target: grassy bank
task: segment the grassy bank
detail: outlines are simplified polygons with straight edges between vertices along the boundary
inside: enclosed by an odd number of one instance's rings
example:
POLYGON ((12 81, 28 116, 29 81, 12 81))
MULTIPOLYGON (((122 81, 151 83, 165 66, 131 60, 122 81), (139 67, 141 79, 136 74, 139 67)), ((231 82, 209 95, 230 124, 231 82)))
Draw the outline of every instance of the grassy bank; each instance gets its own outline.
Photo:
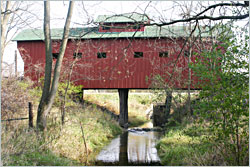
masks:
MULTIPOLYGON (((217 114, 213 114, 209 109, 203 112, 197 112, 204 108, 199 98, 199 92, 194 92, 191 96, 191 110, 194 112, 188 112, 187 93, 181 91, 173 94, 170 116, 168 122, 165 126, 165 133, 160 140, 157 145, 158 154, 163 165, 170 166, 239 166, 243 165, 248 166, 249 162, 248 140, 249 136, 249 132, 248 123, 243 114, 237 119, 233 117, 224 117, 218 114, 224 113, 217 108, 217 114), (237 130, 237 122, 241 122, 238 125, 239 128, 237 130), (236 121, 235 125, 232 124, 236 121)), ((212 111, 212 112, 216 112, 216 108, 212 111)))
MULTIPOLYGON (((212 132, 209 128, 209 122, 203 123, 198 123, 199 118, 194 118, 190 116, 183 116, 181 124, 172 118, 166 127, 166 131, 164 136, 162 137, 157 145, 158 154, 161 160, 161 163, 165 166, 234 166, 238 163, 235 158, 237 153, 234 150, 235 144, 231 139, 221 141, 217 140, 218 134, 212 132), (225 143, 231 143, 230 146, 225 143)), ((248 164, 248 159, 249 155, 248 150, 248 145, 242 142, 240 145, 241 150, 240 155, 240 164, 247 166, 248 164)))
POLYGON ((94 164, 95 157, 101 149, 104 146, 112 139, 122 132, 121 128, 118 125, 110 116, 104 113, 99 109, 94 106, 86 106, 76 105, 70 108, 67 112, 65 124, 61 127, 60 115, 60 111, 56 108, 53 109, 48 120, 48 129, 44 138, 39 135, 37 135, 35 131, 26 129, 25 125, 16 127, 14 132, 12 131, 2 131, 2 158, 5 165, 45 165, 58 165, 62 166, 73 165, 89 165, 94 164))
POLYGON ((187 119, 181 124, 174 124, 176 126, 168 127, 164 136, 162 137, 157 146, 159 156, 163 165, 174 166, 188 166, 219 165, 217 164, 212 164, 215 162, 210 161, 210 159, 206 156, 210 156, 212 152, 213 154, 212 148, 212 144, 207 138, 206 129, 202 127, 197 128, 197 126, 189 120, 187 119))
MULTIPOLYGON (((7 122, 2 122, 1 140, 2 140, 1 146, 2 150, 1 154, 2 160, 2 165, 11 166, 57 166, 94 165, 95 157, 101 149, 120 133, 122 133, 122 130, 117 123, 111 116, 105 113, 94 104, 82 104, 70 100, 67 102, 66 111, 65 124, 61 126, 61 112, 57 103, 49 114, 47 121, 47 129, 44 135, 35 131, 35 129, 29 129, 27 120, 7 122)), ((10 92, 9 101, 4 107, 2 104, 2 113, 5 119, 14 117, 16 118, 28 116, 27 105, 28 101, 32 101, 34 106, 34 117, 36 120, 36 112, 40 94, 39 90, 32 89, 26 81, 19 81, 14 80, 4 83, 6 85, 2 87, 2 92, 10 92), (20 102, 17 100, 24 96, 26 96, 20 102), (8 109, 15 111, 12 114, 8 109), (18 91, 13 91, 13 90, 18 87, 18 91)), ((8 98, 7 93, 4 98, 8 98)))

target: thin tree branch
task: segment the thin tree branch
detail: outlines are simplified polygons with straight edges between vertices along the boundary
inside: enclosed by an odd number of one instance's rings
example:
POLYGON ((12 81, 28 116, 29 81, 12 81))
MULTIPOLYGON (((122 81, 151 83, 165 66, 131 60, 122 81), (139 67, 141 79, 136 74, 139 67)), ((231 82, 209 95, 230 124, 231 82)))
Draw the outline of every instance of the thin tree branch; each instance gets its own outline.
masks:
POLYGON ((233 20, 244 19, 249 17, 249 13, 248 13, 244 15, 234 16, 221 16, 217 17, 205 16, 207 15, 196 17, 192 17, 187 19, 183 19, 171 21, 166 23, 158 23, 144 24, 147 25, 155 25, 160 26, 171 25, 177 23, 195 21, 193 20, 197 21, 207 19, 215 21, 218 20, 229 20, 227 19, 233 20))
POLYGON ((226 6, 230 6, 239 7, 237 6, 245 7, 249 7, 245 4, 237 3, 220 3, 218 4, 212 5, 207 8, 201 12, 196 15, 196 16, 200 16, 201 15, 207 11, 214 8, 219 7, 226 6))

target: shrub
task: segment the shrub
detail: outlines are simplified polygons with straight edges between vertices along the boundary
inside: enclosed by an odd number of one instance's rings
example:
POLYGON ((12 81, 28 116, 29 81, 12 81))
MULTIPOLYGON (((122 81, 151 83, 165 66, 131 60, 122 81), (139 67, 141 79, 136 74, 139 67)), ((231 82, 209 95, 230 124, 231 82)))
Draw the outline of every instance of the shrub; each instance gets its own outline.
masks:
POLYGON ((2 94, 1 99, 1 115, 2 119, 9 119, 15 117, 22 117, 27 116, 28 110, 27 111, 28 103, 29 101, 33 102, 35 101, 34 97, 31 92, 34 91, 31 87, 32 83, 33 82, 29 80, 25 80, 21 81, 16 78, 12 78, 3 79, 2 81, 2 85, 1 94, 2 94))
POLYGON ((232 30, 226 26, 221 27, 223 31, 218 38, 219 43, 216 43, 211 50, 205 50, 202 54, 191 67, 197 77, 201 78, 199 85, 202 89, 199 95, 200 101, 196 103, 196 107, 194 109, 196 113, 200 118, 202 124, 204 120, 210 123, 208 124, 211 134, 214 134, 213 140, 218 146, 216 147, 222 149, 221 153, 229 165, 248 165, 248 162, 244 160, 249 156, 248 150, 249 136, 249 107, 247 102, 249 98, 248 89, 249 75, 247 57, 249 53, 249 47, 248 42, 249 38, 247 32, 245 32, 246 36, 242 36, 245 31, 238 31, 242 33, 238 37, 232 30))

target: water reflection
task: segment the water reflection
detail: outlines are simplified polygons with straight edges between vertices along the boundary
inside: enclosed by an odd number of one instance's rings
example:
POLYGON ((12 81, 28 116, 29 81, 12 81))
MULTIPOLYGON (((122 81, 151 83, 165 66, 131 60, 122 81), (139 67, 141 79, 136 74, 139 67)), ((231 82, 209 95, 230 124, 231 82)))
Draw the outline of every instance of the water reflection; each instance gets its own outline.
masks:
POLYGON ((111 141, 111 143, 103 149, 97 157, 97 165, 118 165, 123 166, 136 164, 139 165, 160 165, 160 160, 157 154, 157 151, 155 147, 156 142, 159 138, 161 133, 152 131, 147 132, 143 131, 129 131, 131 132, 126 132, 121 135, 115 139, 111 141))
POLYGON ((128 164, 128 159, 129 159, 127 150, 128 148, 128 132, 126 132, 120 136, 120 144, 119 159, 119 165, 124 166, 128 164))

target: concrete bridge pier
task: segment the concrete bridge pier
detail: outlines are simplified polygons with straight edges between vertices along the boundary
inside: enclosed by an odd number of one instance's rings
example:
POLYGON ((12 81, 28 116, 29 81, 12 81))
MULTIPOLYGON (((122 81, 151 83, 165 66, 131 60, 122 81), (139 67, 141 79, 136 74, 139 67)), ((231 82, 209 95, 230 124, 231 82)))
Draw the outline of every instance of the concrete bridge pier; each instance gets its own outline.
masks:
POLYGON ((129 89, 123 88, 125 89, 118 89, 119 97, 120 106, 119 111, 120 109, 119 118, 119 125, 124 128, 128 128, 128 95, 129 89))

